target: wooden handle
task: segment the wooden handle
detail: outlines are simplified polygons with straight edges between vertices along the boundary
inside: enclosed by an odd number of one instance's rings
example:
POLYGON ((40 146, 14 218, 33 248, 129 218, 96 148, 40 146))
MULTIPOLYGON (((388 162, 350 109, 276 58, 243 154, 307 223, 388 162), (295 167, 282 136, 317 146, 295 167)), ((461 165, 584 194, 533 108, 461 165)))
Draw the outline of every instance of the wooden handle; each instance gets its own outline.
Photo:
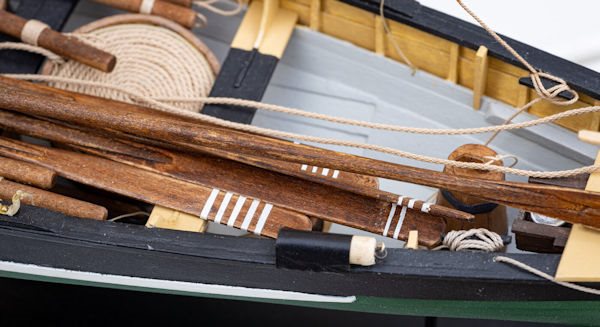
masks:
POLYGON ((184 147, 190 144, 190 150, 197 151, 199 145, 206 151, 218 150, 233 154, 230 159, 234 160, 239 156, 261 157, 317 166, 325 166, 344 171, 391 179, 460 192, 480 198, 484 200, 543 214, 575 223, 580 223, 600 228, 600 194, 578 190, 511 182, 486 181, 480 179, 452 176, 440 172, 397 164, 296 144, 285 141, 213 126, 156 112, 144 107, 83 95, 4 77, 0 77, 0 107, 33 115, 49 117, 71 123, 94 128, 115 130, 184 147), (118 110, 119 116, 114 115, 118 110))
POLYGON ((56 173, 53 171, 37 165, 26 162, 11 159, 4 157, 0 157, 0 176, 15 181, 26 184, 33 185, 40 188, 47 189, 53 187, 55 181, 56 173))
POLYGON ((50 192, 2 179, 0 182, 0 198, 4 200, 9 199, 19 190, 28 194, 21 201, 26 204, 44 208, 54 211, 62 213, 69 216, 99 220, 105 220, 107 217, 107 210, 103 207, 50 192))
POLYGON ((169 2, 158 0, 153 1, 143 0, 93 0, 96 2, 119 9, 135 13, 151 14, 169 19, 181 25, 190 29, 193 28, 196 22, 197 14, 194 10, 169 2))
MULTIPOLYGON (((37 45, 50 51, 62 57, 68 58, 105 72, 111 72, 114 68, 116 64, 116 57, 111 54, 96 48, 86 43, 80 41, 74 37, 66 36, 49 28, 44 28, 37 39, 37 45)), ((16 38, 22 39, 23 30, 28 22, 24 19, 8 12, 4 10, 0 10, 0 32, 16 38)))

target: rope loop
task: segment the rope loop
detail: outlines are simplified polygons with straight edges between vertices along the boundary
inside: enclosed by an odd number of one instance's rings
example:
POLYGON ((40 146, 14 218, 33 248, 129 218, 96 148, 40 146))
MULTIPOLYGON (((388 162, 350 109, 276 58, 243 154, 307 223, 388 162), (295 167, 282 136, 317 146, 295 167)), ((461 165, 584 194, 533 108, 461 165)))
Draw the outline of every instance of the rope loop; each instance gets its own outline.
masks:
POLYGON ((477 228, 479 229, 461 230, 455 230, 448 232, 444 238, 440 247, 436 248, 436 250, 447 248, 451 251, 474 250, 479 250, 487 252, 498 252, 504 248, 504 244, 502 239, 499 234, 496 233, 484 228, 477 228))
POLYGON ((569 86, 565 80, 551 74, 537 71, 530 73, 531 79, 535 90, 538 96, 554 104, 564 106, 576 103, 579 99, 579 94, 569 86), (542 82, 542 78, 558 83, 556 85, 546 88, 542 82), (559 96, 561 92, 567 92, 572 95, 572 99, 560 99, 559 96))

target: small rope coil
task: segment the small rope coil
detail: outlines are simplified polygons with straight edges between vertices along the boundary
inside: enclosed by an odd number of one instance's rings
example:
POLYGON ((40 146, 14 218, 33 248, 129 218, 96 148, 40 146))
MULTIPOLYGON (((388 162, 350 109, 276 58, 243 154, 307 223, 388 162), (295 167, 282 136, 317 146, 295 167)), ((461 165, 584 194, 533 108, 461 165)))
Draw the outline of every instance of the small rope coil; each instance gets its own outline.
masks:
POLYGON ((433 250, 448 249, 452 251, 475 250, 479 250, 487 252, 498 252, 504 248, 504 244, 500 235, 484 228, 477 228, 479 229, 461 230, 455 230, 448 232, 442 241, 442 245, 433 250))
POLYGON ((44 23, 37 20, 28 20, 22 29, 20 39, 25 43, 34 46, 38 46, 38 41, 41 33, 49 27, 48 25, 44 23))

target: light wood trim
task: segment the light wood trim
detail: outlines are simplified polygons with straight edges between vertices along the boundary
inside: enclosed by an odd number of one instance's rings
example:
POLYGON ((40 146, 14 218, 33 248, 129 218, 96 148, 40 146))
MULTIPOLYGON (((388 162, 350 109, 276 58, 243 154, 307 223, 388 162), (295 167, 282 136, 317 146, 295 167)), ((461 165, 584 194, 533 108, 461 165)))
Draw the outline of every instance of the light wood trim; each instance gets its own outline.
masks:
POLYGON ((151 228, 160 228, 185 231, 198 232, 205 232, 208 226, 207 221, 195 216, 171 209, 160 206, 155 206, 152 211, 150 216, 146 224, 146 227, 151 228))
POLYGON ((315 31, 319 31, 321 26, 321 0, 311 0, 310 11, 310 20, 309 27, 315 31))
POLYGON ((475 61, 474 69, 473 92, 473 109, 479 110, 481 107, 482 98, 485 93, 487 81, 488 69, 488 55, 487 57, 488 49, 484 46, 480 46, 476 54, 475 61))
POLYGON ((458 44, 454 43, 450 46, 450 54, 448 74, 447 80, 457 84, 458 81, 459 66, 460 52, 460 47, 458 44))
POLYGON ((375 28, 375 51, 377 54, 385 56, 386 46, 385 41, 386 43, 386 35, 385 30, 383 24, 383 19, 379 16, 375 16, 374 24, 375 28))

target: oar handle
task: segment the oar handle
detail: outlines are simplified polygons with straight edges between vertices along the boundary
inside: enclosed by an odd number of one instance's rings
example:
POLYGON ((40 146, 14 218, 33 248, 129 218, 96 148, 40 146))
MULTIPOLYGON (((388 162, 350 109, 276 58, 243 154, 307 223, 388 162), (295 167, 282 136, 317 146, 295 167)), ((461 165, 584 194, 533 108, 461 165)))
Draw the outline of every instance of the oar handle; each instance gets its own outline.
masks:
POLYGON ((117 60, 115 56, 102 50, 96 48, 73 37, 65 35, 53 30, 43 23, 33 20, 28 21, 16 15, 10 13, 4 10, 0 10, 0 32, 19 39, 26 43, 44 48, 62 57, 68 58, 105 72, 110 72, 114 69, 117 60))

